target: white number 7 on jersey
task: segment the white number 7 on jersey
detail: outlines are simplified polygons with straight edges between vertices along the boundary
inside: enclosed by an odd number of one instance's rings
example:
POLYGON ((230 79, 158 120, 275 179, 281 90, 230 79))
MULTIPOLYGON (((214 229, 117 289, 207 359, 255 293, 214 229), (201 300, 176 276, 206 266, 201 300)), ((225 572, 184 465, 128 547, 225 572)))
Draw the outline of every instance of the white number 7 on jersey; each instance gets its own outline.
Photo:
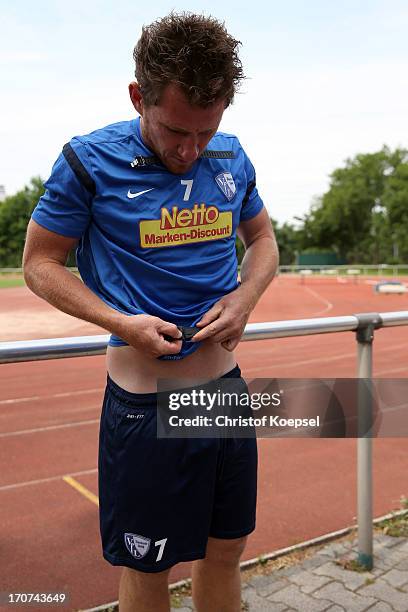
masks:
POLYGON ((155 546, 160 546, 160 548, 157 556, 156 561, 157 562, 161 560, 163 555, 165 545, 167 541, 167 538, 160 540, 155 542, 155 546))
POLYGON ((183 198, 183 201, 187 201, 189 200, 193 184, 193 179, 189 179, 191 180, 181 180, 181 184, 187 187, 183 198))

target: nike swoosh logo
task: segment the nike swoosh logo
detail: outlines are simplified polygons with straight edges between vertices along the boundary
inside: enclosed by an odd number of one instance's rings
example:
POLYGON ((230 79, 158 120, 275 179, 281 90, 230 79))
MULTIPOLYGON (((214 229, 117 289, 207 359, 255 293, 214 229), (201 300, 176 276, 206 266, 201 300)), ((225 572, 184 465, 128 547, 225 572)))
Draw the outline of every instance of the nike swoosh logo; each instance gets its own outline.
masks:
POLYGON ((135 198, 156 188, 151 188, 139 192, 133 193, 129 190, 128 189, 127 197, 131 199, 135 198))

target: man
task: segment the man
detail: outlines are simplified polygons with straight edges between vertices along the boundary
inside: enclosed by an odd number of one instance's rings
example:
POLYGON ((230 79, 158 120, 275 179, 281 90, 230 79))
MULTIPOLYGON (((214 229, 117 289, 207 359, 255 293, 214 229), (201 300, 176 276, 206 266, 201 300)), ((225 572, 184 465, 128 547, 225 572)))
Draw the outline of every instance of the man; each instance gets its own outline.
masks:
POLYGON ((111 564, 124 566, 119 589, 120 611, 169 611, 168 572, 179 561, 193 560, 193 597, 198 611, 237 612, 240 608, 239 560, 249 533, 254 529, 256 493, 256 440, 156 439, 155 418, 157 382, 158 378, 204 380, 240 376, 234 353, 251 311, 273 277, 277 266, 277 251, 270 220, 256 189, 254 169, 236 137, 217 132, 225 108, 230 104, 243 75, 235 40, 217 20, 199 15, 174 13, 144 28, 134 52, 137 82, 129 84, 130 99, 140 118, 119 123, 71 140, 57 160, 28 228, 24 260, 25 281, 31 289, 60 310, 103 327, 112 333, 107 352, 108 381, 101 420, 99 462, 100 521, 104 556, 111 564), (64 267, 68 254, 78 242, 77 261, 84 284, 64 267), (236 232, 247 247, 238 284, 235 248, 236 232), (179 328, 196 326, 199 330, 191 340, 184 340, 179 328))

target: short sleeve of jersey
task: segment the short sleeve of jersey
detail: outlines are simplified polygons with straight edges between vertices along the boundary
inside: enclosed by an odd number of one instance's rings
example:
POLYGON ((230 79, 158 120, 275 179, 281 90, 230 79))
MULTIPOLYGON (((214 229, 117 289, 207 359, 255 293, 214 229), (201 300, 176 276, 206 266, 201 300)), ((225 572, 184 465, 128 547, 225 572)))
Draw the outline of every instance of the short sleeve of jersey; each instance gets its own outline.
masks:
MULTIPOLYGON (((61 153, 53 166, 50 178, 44 184, 46 190, 33 212, 32 217, 39 225, 53 232, 72 238, 80 238, 84 233, 90 221, 92 196, 79 181, 62 153, 61 153)), ((78 156, 78 146, 74 148, 78 156)))
POLYGON ((262 209, 264 205, 256 186, 256 178, 255 169, 244 151, 244 165, 247 182, 247 188, 246 193, 243 199, 240 217, 240 221, 246 221, 256 216, 262 209))

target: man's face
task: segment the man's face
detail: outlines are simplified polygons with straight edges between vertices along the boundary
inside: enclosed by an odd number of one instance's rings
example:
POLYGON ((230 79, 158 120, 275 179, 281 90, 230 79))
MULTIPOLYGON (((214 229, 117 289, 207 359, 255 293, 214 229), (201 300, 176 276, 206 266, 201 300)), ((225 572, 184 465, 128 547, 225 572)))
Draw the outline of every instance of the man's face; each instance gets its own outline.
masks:
POLYGON ((166 167, 174 174, 182 174, 189 171, 217 130, 225 108, 225 100, 217 101, 205 108, 191 105, 181 90, 175 84, 170 84, 165 88, 157 105, 145 106, 138 87, 136 83, 131 83, 129 87, 130 94, 133 104, 142 117, 141 122, 142 136, 147 146, 152 149, 166 167))

